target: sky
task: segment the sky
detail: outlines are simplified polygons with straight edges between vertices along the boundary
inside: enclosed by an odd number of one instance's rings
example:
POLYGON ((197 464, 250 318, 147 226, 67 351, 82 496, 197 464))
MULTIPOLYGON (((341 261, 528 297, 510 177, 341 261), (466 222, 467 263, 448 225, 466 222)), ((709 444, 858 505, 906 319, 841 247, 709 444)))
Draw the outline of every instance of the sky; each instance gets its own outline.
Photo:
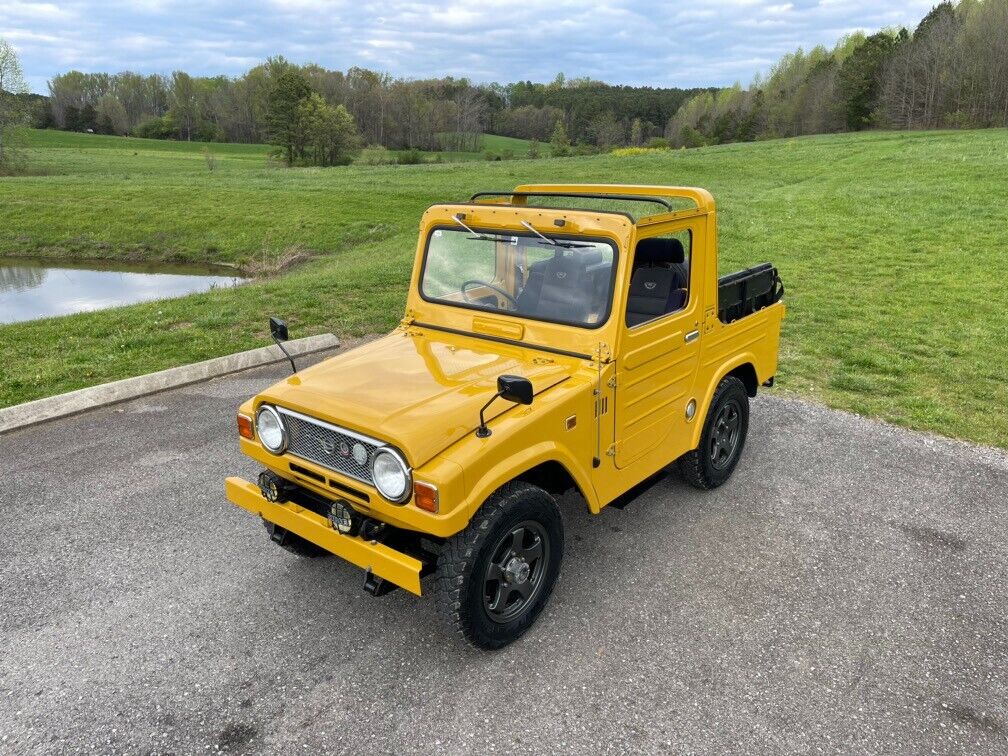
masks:
POLYGON ((569 78, 585 76, 611 83, 683 87, 745 83, 794 48, 833 44, 848 32, 902 25, 912 28, 937 0, 697 0, 693 2, 556 0, 470 0, 466 2, 303 0, 206 0, 196 3, 171 0, 71 1, 0 0, 0 36, 16 47, 31 91, 46 93, 46 82, 54 75, 70 70, 117 72, 168 73, 178 68, 199 75, 237 75, 275 54, 299 63, 314 62, 337 70, 359 65, 403 77, 464 76, 478 82, 551 81, 559 71, 569 78))

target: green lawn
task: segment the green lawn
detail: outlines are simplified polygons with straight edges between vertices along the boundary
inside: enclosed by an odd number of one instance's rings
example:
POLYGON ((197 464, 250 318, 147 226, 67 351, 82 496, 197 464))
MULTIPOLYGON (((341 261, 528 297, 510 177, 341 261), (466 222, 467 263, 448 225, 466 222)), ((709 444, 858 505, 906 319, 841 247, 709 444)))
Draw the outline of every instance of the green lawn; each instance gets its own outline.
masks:
POLYGON ((386 331, 400 319, 420 213, 431 203, 531 181, 648 182, 707 186, 719 201, 722 273, 768 259, 781 267, 788 305, 778 386, 782 389, 904 425, 1008 447, 1008 299, 1003 281, 1008 239, 1008 130, 964 132, 878 133, 804 138, 643 155, 425 165, 286 170, 267 166, 263 147, 214 145, 218 169, 208 173, 199 145, 59 134, 38 135, 30 159, 50 175, 0 179, 0 255, 79 256, 245 263, 298 248, 316 257, 291 273, 236 289, 83 315, 0 327, 0 406, 267 343, 266 315, 286 314, 295 336, 330 330, 347 335, 386 331))
MULTIPOLYGON (((510 137, 489 134, 482 137, 481 147, 484 152, 491 152, 496 154, 500 154, 507 150, 511 150, 515 157, 523 157, 527 155, 531 142, 527 140, 510 137)), ((547 146, 540 143, 540 153, 544 153, 548 151, 547 146)))

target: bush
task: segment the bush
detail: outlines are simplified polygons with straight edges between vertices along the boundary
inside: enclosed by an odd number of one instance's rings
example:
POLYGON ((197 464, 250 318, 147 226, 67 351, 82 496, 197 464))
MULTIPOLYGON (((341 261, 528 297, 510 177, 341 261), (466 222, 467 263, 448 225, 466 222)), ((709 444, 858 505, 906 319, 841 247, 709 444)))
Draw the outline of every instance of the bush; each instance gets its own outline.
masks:
POLYGON ((946 114, 942 120, 945 127, 956 129, 966 129, 971 127, 973 120, 969 114, 961 110, 957 110, 953 112, 946 114))
POLYGON ((662 137, 653 137, 646 142, 646 147, 652 149, 669 149, 671 146, 669 140, 662 137))
POLYGON ((385 147, 381 145, 371 145, 363 149, 356 158, 355 163, 362 165, 390 165, 396 163, 396 156, 385 147))
POLYGON ((172 139, 176 134, 176 128, 173 120, 169 114, 161 117, 151 117, 138 124, 134 129, 132 135, 140 138, 161 139, 172 139))
POLYGON ((636 147, 615 148, 611 154, 618 157, 626 157, 639 155, 659 153, 669 151, 664 148, 636 147))
POLYGON ((412 165, 419 164, 423 161, 421 154, 418 150, 412 149, 400 152, 397 157, 397 163, 401 165, 412 165))
POLYGON ((707 143, 706 139, 702 133, 692 126, 684 125, 680 131, 680 142, 683 146, 693 148, 705 146, 707 143))

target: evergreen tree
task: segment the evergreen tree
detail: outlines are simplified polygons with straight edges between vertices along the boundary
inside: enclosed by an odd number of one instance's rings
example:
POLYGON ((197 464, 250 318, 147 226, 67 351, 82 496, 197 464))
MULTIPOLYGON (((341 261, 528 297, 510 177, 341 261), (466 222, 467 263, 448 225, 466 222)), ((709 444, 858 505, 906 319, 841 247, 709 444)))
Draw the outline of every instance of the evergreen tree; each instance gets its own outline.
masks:
POLYGON ((566 129, 562 120, 558 119, 555 125, 550 142, 553 155, 558 157, 568 155, 570 147, 570 140, 566 129))
POLYGON ((869 37, 846 58, 840 68, 838 82, 839 93, 844 103, 847 127, 852 130, 861 130, 870 125, 872 113, 877 103, 883 71, 895 51, 897 42, 894 36, 886 32, 880 32, 869 37))
POLYGON ((269 91, 266 124, 269 141, 280 149, 288 166, 293 165, 295 158, 301 156, 305 141, 299 109, 302 100, 308 98, 312 93, 311 87, 303 74, 298 70, 291 68, 280 74, 269 91))

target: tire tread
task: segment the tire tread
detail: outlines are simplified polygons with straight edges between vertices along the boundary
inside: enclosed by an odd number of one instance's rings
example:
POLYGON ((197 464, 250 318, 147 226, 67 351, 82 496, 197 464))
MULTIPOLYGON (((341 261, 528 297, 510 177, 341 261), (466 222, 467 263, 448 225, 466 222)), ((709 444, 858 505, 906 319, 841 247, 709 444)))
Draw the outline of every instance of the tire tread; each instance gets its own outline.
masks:
MULTIPOLYGON (((543 490, 524 481, 513 481, 504 485, 487 499, 465 529, 445 541, 439 555, 432 593, 437 611, 463 640, 471 645, 484 648, 500 648, 509 641, 488 644, 476 637, 473 628, 462 610, 463 590, 474 569, 477 555, 487 536, 506 515, 511 506, 529 496, 545 496, 555 503, 552 496, 543 490)), ((549 597, 552 585, 546 587, 542 601, 549 597)))

